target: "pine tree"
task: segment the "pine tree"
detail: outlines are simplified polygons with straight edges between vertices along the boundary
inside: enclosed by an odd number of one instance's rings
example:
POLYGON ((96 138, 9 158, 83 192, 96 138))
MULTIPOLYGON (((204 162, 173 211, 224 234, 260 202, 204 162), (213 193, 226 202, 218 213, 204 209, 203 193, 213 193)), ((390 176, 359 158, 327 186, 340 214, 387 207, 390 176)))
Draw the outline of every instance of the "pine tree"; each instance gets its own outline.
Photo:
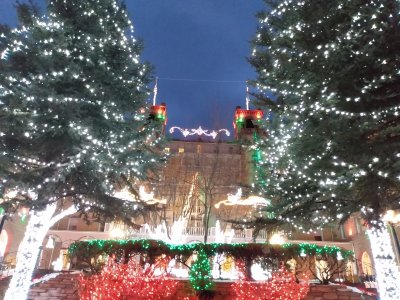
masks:
POLYGON ((209 258, 203 249, 199 249, 196 260, 191 267, 189 275, 189 280, 191 285, 196 292, 202 297, 207 298, 208 291, 210 291, 213 285, 209 258))
POLYGON ((399 208, 400 169, 398 149, 400 144, 399 117, 400 102, 399 75, 398 71, 400 63, 397 51, 400 42, 399 5, 397 1, 348 1, 337 0, 333 1, 270 1, 269 11, 260 14, 260 27, 250 61, 257 71, 258 77, 255 83, 261 92, 257 99, 273 111, 274 119, 267 138, 258 146, 264 149, 264 167, 270 170, 266 192, 278 197, 277 212, 295 224, 308 224, 313 220, 316 226, 339 219, 343 221, 353 212, 364 210, 367 219, 376 220, 388 209, 399 208))
POLYGON ((377 269, 381 299, 391 299, 400 293, 400 276, 394 265, 393 257, 384 241, 385 231, 380 219, 387 209, 399 209, 400 169, 399 151, 400 141, 400 72, 400 59, 398 49, 400 45, 399 2, 394 0, 374 0, 290 1, 268 1, 268 11, 260 14, 260 26, 252 56, 250 60, 258 75, 255 84, 260 91, 257 99, 274 112, 274 121, 267 139, 257 146, 263 149, 265 159, 262 165, 271 172, 264 189, 276 201, 270 209, 281 219, 304 231, 337 221, 345 221, 352 213, 361 211, 365 219, 380 229, 368 233, 379 241, 374 246, 378 257, 382 258, 377 269))
POLYGON ((146 179, 160 163, 159 146, 162 138, 156 134, 157 128, 147 121, 146 99, 149 94, 146 86, 151 79, 149 66, 140 62, 141 45, 129 33, 133 34, 133 28, 123 6, 116 0, 50 0, 45 17, 40 17, 37 10, 31 5, 20 5, 18 10, 22 25, 12 31, 2 30, 0 37, 1 60, 0 73, 0 169, 2 205, 9 213, 22 206, 31 208, 31 215, 26 234, 18 252, 18 264, 5 299, 25 299, 29 286, 29 282, 40 246, 49 227, 63 216, 77 211, 99 220, 118 218, 129 223, 147 207, 138 199, 134 202, 114 197, 116 189, 126 186, 134 194, 136 184, 146 179))

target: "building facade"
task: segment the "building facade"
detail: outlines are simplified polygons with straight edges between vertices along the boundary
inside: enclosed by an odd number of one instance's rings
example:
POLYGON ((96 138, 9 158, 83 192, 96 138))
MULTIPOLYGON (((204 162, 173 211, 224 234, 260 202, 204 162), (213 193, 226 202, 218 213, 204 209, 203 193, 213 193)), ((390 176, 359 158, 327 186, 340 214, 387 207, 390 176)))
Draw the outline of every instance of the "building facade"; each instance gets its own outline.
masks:
MULTIPOLYGON (((38 267, 49 269, 68 269, 67 248, 73 241, 95 239, 134 238, 169 238, 173 243, 174 224, 179 224, 180 242, 221 242, 221 233, 226 242, 265 242, 277 237, 262 231, 255 237, 252 230, 239 225, 232 225, 232 221, 245 221, 256 209, 266 205, 263 200, 252 197, 250 190, 254 168, 254 155, 246 145, 257 135, 264 135, 259 126, 264 114, 259 110, 244 110, 237 106, 234 117, 235 141, 229 141, 200 137, 168 141, 164 150, 169 156, 168 162, 155 179, 143 185, 144 191, 158 201, 158 211, 146 214, 135 221, 142 226, 138 229, 127 228, 124 224, 112 223, 87 223, 77 214, 63 218, 52 227, 44 241, 38 267)), ((374 276, 374 270, 370 245, 365 232, 366 228, 359 216, 354 216, 341 226, 331 226, 313 234, 306 234, 299 232, 283 232, 278 234, 279 243, 285 241, 294 243, 311 242, 320 245, 335 245, 355 252, 354 274, 359 277, 374 276)), ((0 254, 4 257, 3 265, 13 265, 18 243, 22 236, 24 224, 8 221, 0 238, 0 254)), ((162 132, 165 132, 166 118, 166 105, 153 106, 150 119, 160 123, 162 132)))

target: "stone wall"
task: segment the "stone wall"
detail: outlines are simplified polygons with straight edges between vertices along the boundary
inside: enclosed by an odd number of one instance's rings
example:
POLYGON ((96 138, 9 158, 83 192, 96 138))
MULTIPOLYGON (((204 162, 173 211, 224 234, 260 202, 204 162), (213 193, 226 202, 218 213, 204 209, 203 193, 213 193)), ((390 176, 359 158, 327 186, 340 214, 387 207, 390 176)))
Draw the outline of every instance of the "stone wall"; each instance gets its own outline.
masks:
POLYGON ((70 274, 66 273, 58 276, 45 282, 40 283, 36 285, 32 286, 27 300, 78 300, 78 285, 76 278, 79 275, 75 274, 70 274))
MULTIPOLYGON (((62 274, 57 277, 33 286, 30 291, 28 300, 79 300, 78 293, 78 289, 76 278, 78 274, 62 274)), ((376 300, 375 297, 359 294, 343 286, 337 285, 311 285, 309 293, 304 300, 376 300)), ((217 282, 215 286, 215 291, 213 300, 231 300, 235 298, 230 282, 217 282)), ((196 298, 187 280, 181 280, 177 293, 170 298, 172 300, 194 300, 196 298)), ((129 297, 125 297, 124 300, 136 300, 133 298, 129 297)))
POLYGON ((311 285, 310 290, 308 294, 304 300, 321 300, 325 299, 336 300, 376 300, 376 297, 374 297, 357 293, 348 288, 344 286, 338 285, 311 285))

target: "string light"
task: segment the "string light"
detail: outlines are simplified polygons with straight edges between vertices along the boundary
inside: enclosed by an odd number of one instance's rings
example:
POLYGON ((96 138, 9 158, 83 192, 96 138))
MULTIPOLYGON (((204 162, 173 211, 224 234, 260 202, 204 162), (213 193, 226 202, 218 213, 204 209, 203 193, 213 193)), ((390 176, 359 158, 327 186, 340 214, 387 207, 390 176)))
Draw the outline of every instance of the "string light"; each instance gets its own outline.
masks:
POLYGON ((269 281, 259 282, 254 282, 242 280, 235 282, 232 286, 237 300, 245 300, 249 299, 254 300, 262 300, 266 299, 277 300, 283 299, 298 300, 304 299, 309 290, 309 285, 308 280, 298 284, 294 275, 295 274, 289 272, 282 267, 281 267, 279 271, 272 273, 272 277, 269 281))
POLYGON ((165 221, 153 228, 152 228, 147 224, 144 225, 146 232, 152 239, 159 240, 169 243, 176 244, 181 244, 185 243, 187 238, 186 229, 188 221, 185 217, 181 216, 178 220, 174 221, 169 232, 168 230, 165 221))
POLYGON ((396 1, 388 5, 383 1, 371 0, 365 5, 354 5, 348 1, 320 2, 288 0, 277 3, 259 17, 260 27, 255 38, 251 61, 257 72, 258 77, 255 84, 267 107, 273 110, 274 116, 268 131, 268 138, 256 141, 255 150, 260 151, 261 157, 255 170, 254 190, 275 199, 277 206, 269 208, 279 220, 289 223, 302 232, 308 233, 339 220, 343 222, 353 213, 361 210, 363 205, 380 208, 369 212, 363 217, 377 219, 385 210, 399 205, 396 194, 400 178, 395 154, 398 148, 399 116, 400 105, 393 100, 392 87, 400 78, 399 68, 400 62, 390 41, 400 39, 397 29, 399 5, 396 1), (368 189, 374 190, 377 195, 372 196, 368 189), (311 19, 302 16, 313 15, 311 19))
POLYGON ((135 299, 152 300, 159 300, 168 298, 175 294, 179 282, 168 277, 164 274, 160 276, 155 276, 153 271, 143 268, 131 260, 129 264, 120 264, 112 263, 105 267, 99 274, 87 276, 81 274, 78 278, 79 284, 79 295, 81 300, 93 300, 91 299, 106 300, 121 299, 121 297, 126 297, 135 299))
POLYGON ((397 264, 396 266, 395 256, 390 236, 385 224, 380 223, 379 226, 368 229, 367 233, 370 240, 376 274, 376 279, 378 284, 379 298, 383 300, 388 300, 397 298, 400 294, 400 274, 397 264))
POLYGON ((47 209, 43 211, 31 211, 30 216, 30 220, 27 225, 26 232, 19 246, 17 254, 17 261, 18 261, 8 288, 4 297, 5 300, 26 299, 27 294, 29 289, 32 276, 36 263, 36 259, 31 259, 38 257, 41 248, 42 242, 50 226, 46 223, 53 215, 56 209, 56 205, 54 203, 53 205, 49 205, 47 209))
POLYGON ((198 292, 202 292, 210 290, 213 286, 211 270, 209 258, 202 248, 197 252, 197 259, 192 265, 189 274, 189 281, 193 289, 198 292))
POLYGON ((235 205, 252 206, 267 206, 270 204, 270 200, 255 195, 251 195, 245 199, 241 199, 242 195, 242 189, 238 187, 238 190, 236 194, 228 194, 228 196, 226 200, 222 200, 214 205, 218 209, 222 204, 225 205, 231 206, 235 205))
POLYGON ((229 130, 225 129, 220 129, 216 131, 214 130, 210 132, 209 131, 204 129, 200 126, 199 128, 195 129, 184 129, 179 127, 173 126, 175 127, 171 127, 169 131, 171 134, 175 132, 175 130, 177 130, 181 132, 184 137, 195 135, 202 135, 206 136, 211 137, 214 139, 220 134, 223 133, 227 136, 230 136, 230 134, 229 130))
POLYGON ((41 230, 47 228, 58 218, 79 210, 86 215, 93 212, 93 217, 112 217, 116 215, 128 222, 146 206, 115 197, 116 182, 120 182, 122 173, 132 182, 147 179, 148 169, 154 169, 160 165, 161 153, 159 146, 163 139, 157 126, 146 126, 149 110, 145 102, 148 95, 149 67, 141 63, 136 40, 131 36, 133 27, 126 13, 117 0, 76 1, 50 0, 45 16, 32 15, 27 22, 9 32, 1 34, 2 51, 0 57, 2 64, 2 76, 0 80, 0 108, 2 117, 0 137, 0 159, 2 163, 2 178, 0 182, 0 192, 17 191, 14 196, 1 203, 4 210, 23 206, 29 208, 32 216, 39 214, 41 218, 31 217, 22 243, 25 247, 19 249, 16 269, 5 299, 25 299, 29 288, 23 282, 29 282, 45 234, 41 230), (70 200, 75 206, 54 215, 54 205, 60 200, 70 200), (16 59, 26 62, 15 67, 16 59), (72 17, 65 11, 75 11, 72 17))

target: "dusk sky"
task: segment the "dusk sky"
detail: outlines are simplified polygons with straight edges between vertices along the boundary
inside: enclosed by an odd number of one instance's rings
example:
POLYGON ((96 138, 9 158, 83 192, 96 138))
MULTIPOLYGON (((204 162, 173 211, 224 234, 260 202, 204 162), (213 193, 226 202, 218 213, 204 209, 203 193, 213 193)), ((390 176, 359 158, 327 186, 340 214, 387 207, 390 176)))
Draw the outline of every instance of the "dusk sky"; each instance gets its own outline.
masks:
MULTIPOLYGON (((265 7, 262 0, 126 0, 127 7, 135 27, 135 36, 144 40, 144 51, 142 55, 143 60, 148 61, 155 67, 155 76, 159 76, 157 103, 166 102, 168 113, 168 129, 172 126, 178 126, 186 128, 196 128, 200 126, 207 129, 227 128, 232 131, 232 122, 234 110, 237 105, 245 106, 245 81, 254 78, 255 74, 251 67, 246 60, 251 51, 250 41, 255 35, 257 26, 256 13, 265 7)), ((0 22, 16 26, 15 0, 0 0, 0 22)), ((43 4, 43 0, 38 0, 38 4, 43 4)))

